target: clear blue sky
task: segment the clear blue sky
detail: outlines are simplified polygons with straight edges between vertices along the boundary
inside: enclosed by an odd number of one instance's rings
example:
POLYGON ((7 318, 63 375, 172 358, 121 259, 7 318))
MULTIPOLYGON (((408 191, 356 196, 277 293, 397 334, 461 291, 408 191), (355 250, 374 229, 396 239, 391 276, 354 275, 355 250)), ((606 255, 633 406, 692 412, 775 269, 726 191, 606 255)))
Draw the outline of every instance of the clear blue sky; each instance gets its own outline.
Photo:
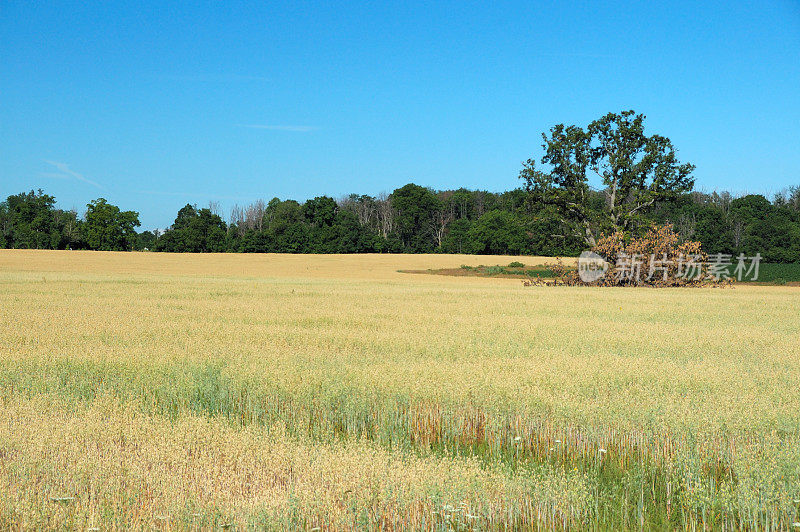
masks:
POLYGON ((219 201, 227 215, 232 204, 276 197, 304 200, 312 196, 386 192, 411 181, 438 189, 462 186, 499 191, 517 187, 520 162, 541 153, 540 133, 558 122, 584 124, 608 112, 632 108, 647 115, 648 131, 671 137, 682 159, 696 164, 697 189, 773 194, 784 187, 800 184, 800 1, 627 3, 585 2, 415 2, 336 5, 326 2, 224 2, 174 6, 169 2, 39 2, 4 0, 0 5, 0 197, 40 187, 56 197, 62 208, 76 208, 82 215, 89 200, 102 196, 124 208, 140 211, 143 228, 167 227, 183 204, 219 201))

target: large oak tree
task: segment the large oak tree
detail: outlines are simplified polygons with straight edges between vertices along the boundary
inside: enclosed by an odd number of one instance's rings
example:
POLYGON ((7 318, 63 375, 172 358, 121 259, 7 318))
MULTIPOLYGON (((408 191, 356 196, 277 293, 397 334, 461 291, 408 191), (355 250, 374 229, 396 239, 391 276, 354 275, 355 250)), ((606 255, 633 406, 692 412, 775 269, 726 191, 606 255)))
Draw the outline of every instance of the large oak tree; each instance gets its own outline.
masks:
POLYGON ((533 158, 526 161, 520 174, 530 198, 534 203, 554 206, 564 227, 571 235, 581 237, 587 245, 593 246, 600 231, 631 230, 642 217, 658 203, 670 200, 691 190, 694 184, 692 164, 679 162, 674 147, 669 139, 660 135, 646 136, 644 128, 645 116, 631 110, 618 113, 610 113, 591 123, 586 129, 573 125, 556 125, 543 135, 545 152, 540 161, 547 171, 539 170, 533 158), (597 176, 603 186, 601 201, 590 185, 591 175, 597 176))

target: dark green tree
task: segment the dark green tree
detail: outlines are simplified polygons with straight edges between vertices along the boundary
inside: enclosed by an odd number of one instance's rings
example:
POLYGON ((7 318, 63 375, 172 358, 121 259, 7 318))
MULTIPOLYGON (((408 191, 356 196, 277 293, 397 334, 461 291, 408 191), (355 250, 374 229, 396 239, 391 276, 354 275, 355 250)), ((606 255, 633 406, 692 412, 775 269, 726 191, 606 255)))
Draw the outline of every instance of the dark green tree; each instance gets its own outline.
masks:
POLYGON ((505 254, 516 255, 524 253, 527 249, 527 235, 525 227, 521 220, 511 212, 499 210, 492 210, 481 216, 469 230, 469 237, 472 247, 471 252, 479 254, 505 254))
POLYGON ((311 229, 305 221, 302 207, 297 201, 291 200, 281 201, 276 198, 269 202, 266 213, 268 222, 265 230, 274 247, 270 251, 282 253, 304 253, 310 251, 311 229))
POLYGON ((86 244, 89 249, 104 251, 127 251, 132 249, 134 240, 136 236, 136 227, 139 227, 139 213, 132 211, 121 211, 117 206, 107 202, 104 198, 99 198, 86 205, 86 214, 83 226, 86 244))
POLYGON ((752 195, 752 194, 731 200, 730 209, 733 214, 748 222, 758 220, 762 220, 770 216, 774 212, 774 207, 767 198, 762 195, 752 195))
POLYGON ((134 250, 138 251, 142 251, 153 250, 156 244, 158 237, 158 231, 142 231, 137 234, 134 245, 134 250))
POLYGON ((306 219, 313 225, 317 227, 323 227, 333 225, 338 209, 335 199, 325 196, 321 196, 307 201, 303 206, 303 213, 306 219))
POLYGON ((428 252, 434 248, 435 237, 430 229, 437 224, 434 220, 434 213, 441 210, 443 206, 441 201, 430 189, 410 183, 392 192, 390 196, 391 205, 397 212, 396 219, 399 237, 409 252, 428 252))
POLYGON ((10 196, 0 204, 0 247, 11 248, 50 249, 63 249, 80 245, 79 223, 75 211, 64 211, 55 208, 55 198, 40 190, 37 192, 31 191, 10 196))
POLYGON ((227 226, 220 216, 211 212, 208 208, 199 209, 195 206, 188 204, 180 209, 171 228, 162 235, 157 241, 154 248, 156 251, 179 252, 193 252, 197 253, 212 252, 223 252, 227 250, 227 226))
POLYGON ((116 206, 107 202, 104 198, 99 198, 87 204, 87 210, 84 225, 85 241, 88 248, 93 250, 114 251, 131 250, 136 237, 135 227, 140 225, 137 212, 131 211, 122 211, 116 206))
POLYGON ((454 220, 449 224, 447 233, 442 244, 442 252, 447 253, 460 254, 472 252, 473 247, 470 231, 472 224, 470 220, 466 218, 458 218, 454 220))

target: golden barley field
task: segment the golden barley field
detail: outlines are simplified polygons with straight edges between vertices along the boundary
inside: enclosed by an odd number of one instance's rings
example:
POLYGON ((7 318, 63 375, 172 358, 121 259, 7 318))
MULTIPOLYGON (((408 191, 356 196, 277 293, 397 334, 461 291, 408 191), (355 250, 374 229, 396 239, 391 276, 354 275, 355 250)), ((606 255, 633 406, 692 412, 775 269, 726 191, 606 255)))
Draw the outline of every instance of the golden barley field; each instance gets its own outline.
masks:
POLYGON ((141 253, 0 251, 0 529, 307 530, 676 529, 800 529, 800 288, 760 286, 691 289, 523 287, 520 280, 405 274, 400 269, 452 268, 464 264, 538 263, 547 259, 437 255, 180 255, 141 253))

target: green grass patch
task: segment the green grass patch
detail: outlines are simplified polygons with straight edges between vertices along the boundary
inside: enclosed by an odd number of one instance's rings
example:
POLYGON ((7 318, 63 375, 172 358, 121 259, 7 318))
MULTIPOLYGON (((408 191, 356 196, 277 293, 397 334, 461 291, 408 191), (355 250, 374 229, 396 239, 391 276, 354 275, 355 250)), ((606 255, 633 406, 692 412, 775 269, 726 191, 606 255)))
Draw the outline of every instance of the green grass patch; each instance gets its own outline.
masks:
MULTIPOLYGON (((243 378, 223 363, 149 366, 126 363, 58 361, 35 363, 23 361, 0 368, 0 400, 13 401, 20 396, 50 395, 81 406, 101 397, 114 397, 123 402, 134 402, 143 412, 177 418, 187 412, 227 420, 237 426, 257 424, 268 428, 280 423, 292 435, 322 442, 366 439, 390 449, 405 449, 422 455, 471 456, 498 470, 522 475, 543 468, 585 476, 594 488, 593 520, 600 529, 674 529, 697 516, 690 498, 699 485, 708 499, 721 502, 728 493, 738 493, 739 481, 727 465, 718 475, 720 457, 687 440, 675 440, 655 430, 641 441, 654 441, 653 445, 610 446, 609 433, 573 426, 560 427, 547 417, 474 403, 467 410, 461 404, 418 402, 405 395, 383 395, 331 382, 318 384, 304 393, 292 393, 268 382, 243 378), (664 446, 682 448, 686 464, 661 459, 664 446)), ((710 528, 719 528, 723 521, 751 525, 764 516, 762 508, 749 517, 721 504, 704 520, 710 528)))
POLYGON ((523 263, 513 262, 506 267, 497 265, 495 266, 479 266, 471 269, 480 275, 493 276, 506 276, 517 277, 521 276, 533 278, 537 276, 543 278, 552 278, 557 275, 546 265, 525 267, 523 263))

